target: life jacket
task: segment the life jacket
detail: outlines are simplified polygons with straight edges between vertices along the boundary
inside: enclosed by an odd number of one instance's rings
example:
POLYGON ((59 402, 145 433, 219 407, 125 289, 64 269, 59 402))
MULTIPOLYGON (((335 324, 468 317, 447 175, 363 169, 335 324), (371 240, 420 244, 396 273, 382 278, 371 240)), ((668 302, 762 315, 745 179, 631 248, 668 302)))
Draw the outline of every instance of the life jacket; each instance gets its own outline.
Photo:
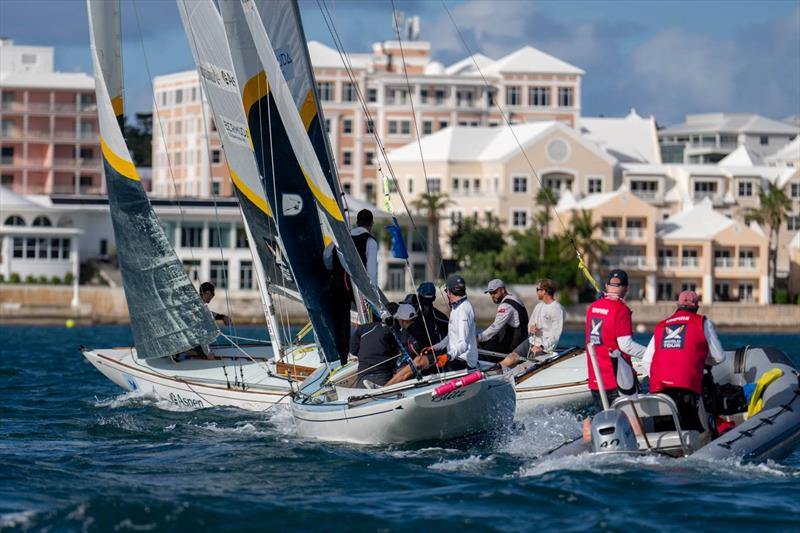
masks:
POLYGON ((358 337, 358 346, 355 354, 358 358, 358 370, 360 377, 369 376, 374 381, 384 383, 391 378, 395 362, 394 357, 398 352, 396 340, 389 326, 380 322, 362 324, 356 329, 354 336, 358 337))
POLYGON ((655 349, 650 370, 650 392, 658 392, 668 388, 677 388, 689 390, 697 394, 701 394, 704 365, 709 352, 708 345, 704 332, 704 316, 680 308, 673 315, 657 324, 654 335, 654 343, 655 349))
POLYGON ((508 296, 506 296, 501 303, 505 303, 511 306, 518 314, 519 323, 517 327, 511 326, 510 321, 505 324, 495 337, 497 346, 501 352, 508 353, 518 346, 528 335, 527 329, 528 327, 528 314, 525 306, 515 299, 508 296))
MULTIPOLYGON (((615 350, 619 350, 622 356, 630 364, 630 356, 621 352, 617 339, 619 332, 615 331, 619 313, 631 313, 631 311, 623 301, 609 298, 601 298, 592 303, 587 310, 586 317, 586 343, 594 345, 599 369, 605 389, 610 390, 617 388, 616 375, 616 365, 610 354, 615 350)), ((598 390, 598 386, 591 360, 587 351, 588 380, 590 390, 598 390)), ((627 332, 623 336, 631 333, 627 332)))
POLYGON ((376 240, 374 236, 367 231, 366 231, 357 235, 351 235, 357 251, 365 267, 367 266, 367 244, 370 239, 376 240))

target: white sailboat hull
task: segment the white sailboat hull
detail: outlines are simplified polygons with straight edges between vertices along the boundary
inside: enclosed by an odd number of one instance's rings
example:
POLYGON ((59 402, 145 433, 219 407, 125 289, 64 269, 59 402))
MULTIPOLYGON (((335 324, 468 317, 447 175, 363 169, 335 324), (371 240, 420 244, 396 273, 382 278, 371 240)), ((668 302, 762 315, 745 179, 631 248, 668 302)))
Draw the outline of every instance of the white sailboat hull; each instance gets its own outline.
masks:
MULTIPOLYGON (((510 425, 514 417, 515 395, 510 374, 489 376, 477 382, 437 398, 432 397, 433 390, 444 382, 438 379, 428 379, 421 382, 380 389, 355 389, 336 387, 340 400, 317 403, 298 397, 291 401, 292 412, 298 435, 307 438, 364 444, 393 444, 452 439, 494 431, 510 425), (353 400, 362 395, 374 395, 369 400, 353 400)), ((450 373, 445 380, 465 375, 463 371, 450 373)), ((307 382, 314 380, 312 375, 307 382)))
MULTIPOLYGON (((553 407, 566 408, 582 407, 591 403, 592 399, 591 393, 588 388, 588 376, 585 352, 580 352, 565 357, 532 373, 523 380, 516 384, 516 395, 517 399, 516 412, 518 416, 526 414, 537 408, 549 408, 553 407)), ((519 375, 531 366, 531 362, 525 362, 515 368, 515 375, 519 375)))
MULTIPOLYGON (((280 376, 270 346, 241 346, 249 358, 235 347, 213 347, 214 352, 221 358, 212 360, 202 359, 190 359, 174 363, 169 357, 138 361, 135 356, 135 348, 85 349, 83 353, 87 360, 109 379, 127 391, 140 391, 182 409, 196 409, 221 406, 235 407, 255 411, 263 411, 278 403, 287 403, 291 385, 286 377, 280 376)), ((320 365, 318 352, 315 347, 308 345, 296 349, 294 354, 287 355, 286 362, 293 365, 316 368, 320 365)))

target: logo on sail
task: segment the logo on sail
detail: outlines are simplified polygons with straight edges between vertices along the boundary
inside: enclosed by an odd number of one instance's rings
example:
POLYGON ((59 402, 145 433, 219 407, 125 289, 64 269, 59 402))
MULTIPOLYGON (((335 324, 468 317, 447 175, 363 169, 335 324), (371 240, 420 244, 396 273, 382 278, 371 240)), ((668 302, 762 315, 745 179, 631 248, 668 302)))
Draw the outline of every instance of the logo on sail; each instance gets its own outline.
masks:
POLYGON ((294 78, 294 66, 292 57, 288 49, 284 48, 279 48, 275 50, 276 56, 285 79, 287 82, 294 78))
POLYGON ((282 194, 282 211, 283 215, 288 216, 293 216, 299 214, 302 210, 303 206, 303 202, 302 198, 298 195, 294 194, 282 194))
POLYGON ((224 116, 220 116, 222 123, 222 129, 226 135, 231 141, 236 143, 249 149, 250 145, 249 139, 248 130, 244 123, 232 120, 224 116))

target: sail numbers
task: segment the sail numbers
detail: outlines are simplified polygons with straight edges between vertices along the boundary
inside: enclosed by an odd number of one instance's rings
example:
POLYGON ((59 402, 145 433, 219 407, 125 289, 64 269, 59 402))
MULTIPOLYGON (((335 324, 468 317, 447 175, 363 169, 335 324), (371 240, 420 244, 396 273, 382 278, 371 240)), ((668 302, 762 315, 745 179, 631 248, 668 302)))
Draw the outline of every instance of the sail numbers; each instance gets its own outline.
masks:
POLYGON ((203 78, 209 82, 225 90, 238 94, 238 87, 237 80, 233 72, 219 67, 209 62, 204 62, 200 64, 198 69, 203 78))

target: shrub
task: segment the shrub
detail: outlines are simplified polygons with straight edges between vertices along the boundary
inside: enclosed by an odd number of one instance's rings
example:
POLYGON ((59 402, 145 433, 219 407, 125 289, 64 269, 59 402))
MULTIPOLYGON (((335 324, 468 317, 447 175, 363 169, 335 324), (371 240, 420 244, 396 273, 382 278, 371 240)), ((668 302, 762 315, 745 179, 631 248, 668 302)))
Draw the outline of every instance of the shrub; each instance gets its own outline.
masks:
POLYGON ((28 274, 30 275, 26 276, 25 281, 26 284, 35 284, 36 282, 36 278, 32 275, 28 274))
POLYGON ((5 283, 5 276, 2 274, 0 274, 0 283, 5 283))
POLYGON ((42 275, 38 277, 37 282, 40 284, 47 284, 48 282, 48 278, 46 277, 48 276, 42 275))
POLYGON ((558 291, 558 301, 562 306, 567 307, 571 306, 574 302, 568 291, 558 291))
POLYGON ((20 283, 20 277, 18 273, 11 273, 9 280, 9 282, 13 284, 17 284, 20 283))
POLYGON ((61 284, 61 278, 57 276, 53 276, 50 281, 50 283, 54 285, 58 285, 61 284))
POLYGON ((776 289, 774 296, 774 304, 788 304, 790 300, 788 291, 784 289, 776 289))
POLYGON ((69 272, 64 276, 63 283, 67 285, 68 285, 72 284, 74 280, 74 275, 70 272, 69 272))

